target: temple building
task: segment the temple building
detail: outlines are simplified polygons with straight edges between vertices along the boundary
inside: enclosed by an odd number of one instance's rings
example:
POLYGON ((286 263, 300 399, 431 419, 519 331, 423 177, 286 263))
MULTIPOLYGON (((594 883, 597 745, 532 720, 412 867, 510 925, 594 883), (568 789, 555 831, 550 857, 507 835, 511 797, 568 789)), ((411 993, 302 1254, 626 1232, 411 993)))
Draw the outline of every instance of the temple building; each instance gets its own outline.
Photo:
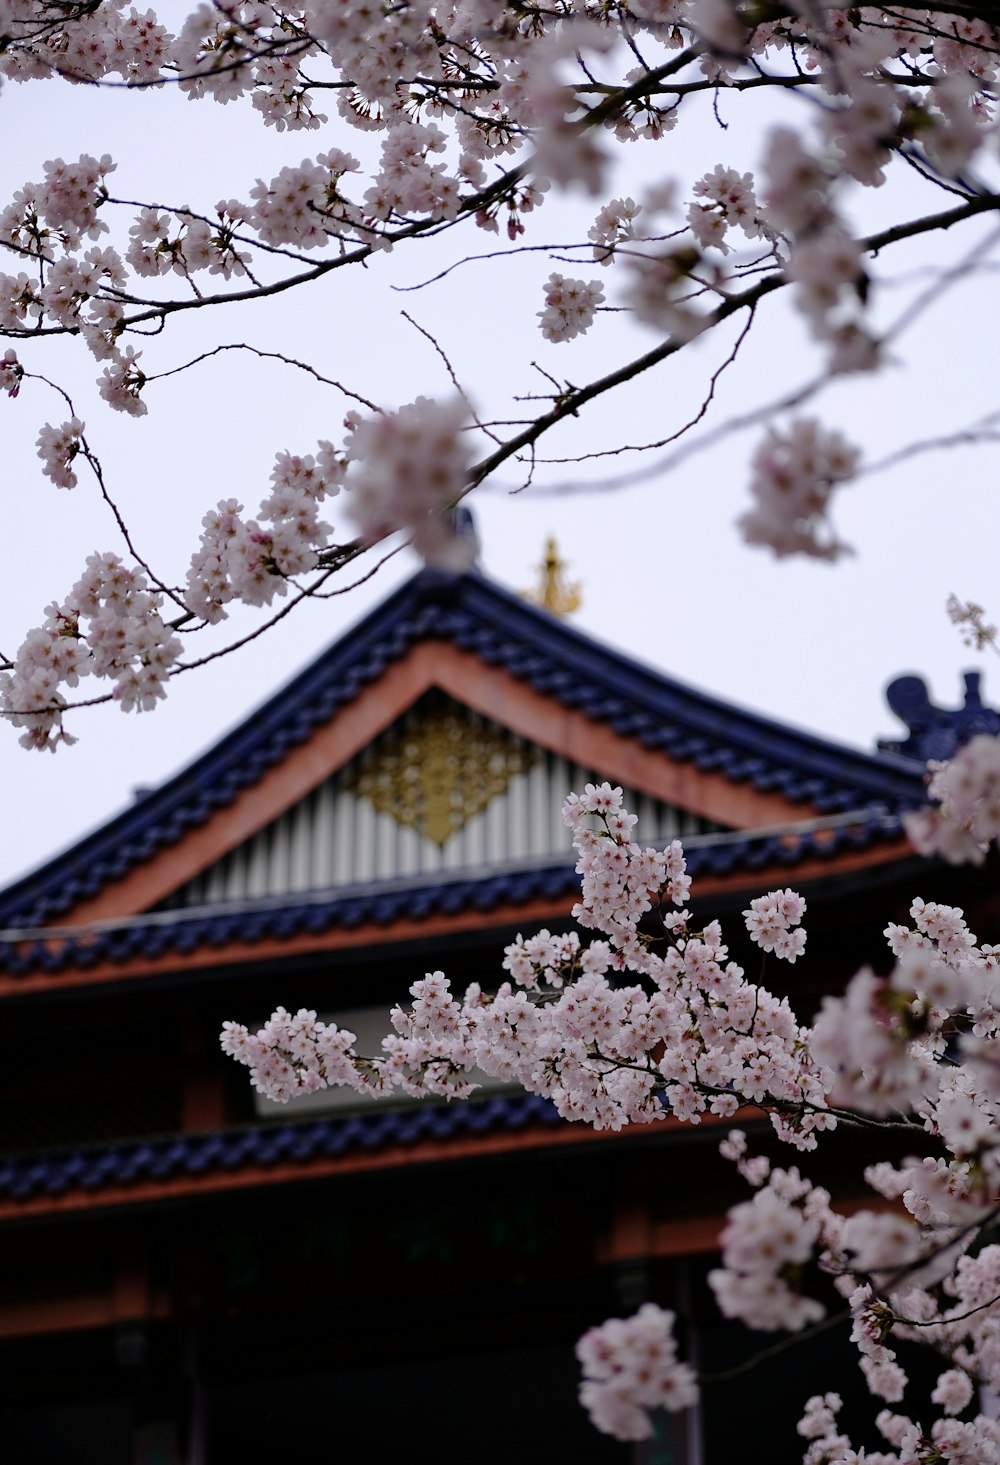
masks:
MULTIPOLYGON (((452 576, 419 572, 287 686, 181 773, 0 895, 0 1458, 21 1465, 208 1465, 303 1458, 320 1448, 340 1458, 491 1465, 642 1460, 648 1465, 791 1465, 802 1458, 794 1421, 837 1342, 827 1335, 782 1356, 780 1388, 742 1365, 768 1338, 751 1339, 718 1316, 706 1285, 727 1207, 743 1193, 717 1152, 720 1124, 661 1123, 603 1135, 558 1119, 549 1102, 493 1083, 468 1103, 373 1101, 339 1089, 281 1106, 262 1101, 217 1043, 223 1020, 261 1021, 278 1005, 311 1008, 373 1042, 415 978, 440 967, 457 988, 499 981, 503 947, 520 932, 568 930, 578 879, 560 808, 567 791, 603 779, 622 787, 644 844, 684 839, 697 922, 720 917, 736 958, 757 972, 740 914, 755 894, 791 884, 808 899, 806 959, 766 978, 805 1018, 882 946, 881 930, 919 895, 962 905, 981 937, 1000 938, 995 868, 958 872, 918 859, 905 841, 899 816, 924 799, 924 761, 999 723, 970 677, 964 709, 941 712, 916 677, 895 682, 891 702, 909 730, 871 754, 837 745, 687 688, 582 635, 552 610, 510 594, 477 572, 452 576), (648 1298, 678 1311, 687 1355, 718 1381, 688 1418, 664 1420, 657 1441, 635 1448, 597 1436, 578 1405, 574 1340, 587 1328, 648 1298)), ((838 1131, 816 1159, 845 1195, 859 1194, 865 1144, 838 1131)), ((744 1124, 767 1146, 769 1123, 751 1113, 744 1124)))

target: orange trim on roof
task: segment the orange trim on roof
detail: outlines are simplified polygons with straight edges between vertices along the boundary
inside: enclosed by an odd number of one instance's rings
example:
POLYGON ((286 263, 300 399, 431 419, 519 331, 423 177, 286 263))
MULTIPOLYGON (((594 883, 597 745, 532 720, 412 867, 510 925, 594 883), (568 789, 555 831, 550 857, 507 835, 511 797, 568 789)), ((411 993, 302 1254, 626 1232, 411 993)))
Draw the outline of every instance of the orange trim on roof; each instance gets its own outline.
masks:
MULTIPOLYGON (((574 897, 570 895, 555 900, 545 897, 521 904, 505 903, 486 911, 476 908, 453 914, 437 913, 421 919, 409 917, 384 926, 371 921, 351 928, 335 926, 323 933, 305 933, 285 938, 273 937, 253 942, 233 941, 220 946, 206 943, 193 952, 171 951, 155 957, 139 955, 120 961, 108 961, 89 967, 68 966, 63 972, 37 971, 27 975, 0 974, 0 999, 37 991, 74 988, 185 971, 195 972, 224 966, 260 964, 279 959, 382 946, 429 938, 447 939, 454 935, 515 927, 525 928, 568 918, 574 897)), ((730 895, 757 893, 793 880, 797 887, 807 888, 810 881, 833 875, 844 876, 869 871, 913 855, 912 846, 903 838, 862 850, 841 852, 826 859, 812 858, 796 864, 793 869, 783 865, 697 878, 693 897, 700 901, 730 895)), ((78 940, 86 940, 87 930, 66 932, 78 940)), ((57 952, 62 940, 53 936, 47 945, 57 952)))
MULTIPOLYGON (((581 1123, 562 1122, 556 1125, 534 1124, 519 1130, 488 1134, 418 1140, 410 1144, 388 1145, 374 1152, 360 1151, 338 1156, 266 1165, 258 1163, 231 1170, 222 1169, 199 1175, 184 1175, 129 1184, 110 1184, 91 1190, 71 1190, 61 1195, 34 1196, 23 1200, 7 1198, 0 1201, 0 1222, 90 1212, 129 1205, 154 1203, 176 1198, 213 1194, 425 1164, 489 1158, 508 1154, 586 1144, 607 1144, 621 1137, 611 1130, 598 1132, 581 1123)), ((669 1115, 656 1124, 630 1126, 627 1137, 640 1140, 691 1126, 669 1115)), ((708 1113, 701 1118, 704 1129, 734 1122, 708 1113)))
POLYGON ((425 693, 435 687, 520 736, 614 780, 702 817, 739 829, 769 828, 809 816, 812 807, 729 779, 652 750, 517 680, 509 673, 445 642, 429 641, 416 646, 266 774, 198 828, 67 912, 65 924, 80 925, 139 913, 153 907, 295 805, 396 720, 425 693))

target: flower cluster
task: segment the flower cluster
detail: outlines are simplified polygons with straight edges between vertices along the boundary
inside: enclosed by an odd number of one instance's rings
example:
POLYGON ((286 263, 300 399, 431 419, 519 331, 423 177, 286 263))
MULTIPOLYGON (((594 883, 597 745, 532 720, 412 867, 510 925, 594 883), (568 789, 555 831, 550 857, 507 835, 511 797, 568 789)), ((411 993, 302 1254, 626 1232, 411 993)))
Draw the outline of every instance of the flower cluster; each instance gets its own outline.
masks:
POLYGON ((445 152, 446 136, 435 124, 422 125, 411 123, 392 127, 382 145, 381 168, 372 187, 365 195, 365 212, 368 217, 383 221, 430 214, 443 219, 455 219, 460 206, 459 182, 448 173, 445 162, 432 163, 429 157, 445 152))
POLYGON ((691 203, 688 212, 688 223, 702 250, 713 247, 724 254, 729 252, 729 246, 725 241, 726 231, 735 226, 741 229, 745 237, 752 240, 768 235, 769 227, 762 219, 754 190, 752 174, 747 173, 740 175, 735 170, 719 165, 694 184, 693 192, 702 202, 691 203))
POLYGON ((994 644, 997 636, 997 627, 987 622, 984 607, 972 601, 964 602, 953 594, 948 597, 945 610, 953 624, 962 627, 962 639, 967 646, 976 650, 982 650, 986 647, 994 644))
POLYGON ((421 397, 412 404, 365 419, 353 412, 348 418, 349 432, 344 453, 349 466, 347 516, 354 522, 364 543, 372 545, 399 529, 407 533, 414 548, 429 562, 455 571, 469 567, 474 547, 457 533, 452 513, 466 489, 472 458, 470 442, 464 432, 469 412, 468 404, 458 397, 440 403, 421 397))
MULTIPOLYGON (((238 203, 222 201, 216 207, 216 220, 211 222, 184 211, 175 211, 173 215, 156 208, 142 208, 129 231, 130 242, 125 259, 137 276, 149 278, 172 272, 186 278, 203 269, 227 279, 244 274, 251 257, 248 252, 237 249, 234 243, 234 230, 243 220, 244 209, 238 203)), ((262 219, 258 227, 263 238, 265 233, 262 219)))
POLYGON ((867 966, 851 979, 844 998, 825 997, 813 1031, 812 1050, 816 1058, 835 1078, 831 1084, 834 1100, 882 1116, 916 1107, 935 1084, 935 1062, 943 1043, 939 1035, 945 1013, 938 1018, 926 999, 914 1011, 915 984, 921 977, 912 970, 917 958, 908 956, 899 961, 889 981, 879 977, 867 966))
POLYGON ((723 1314, 738 1318, 753 1329, 798 1331, 823 1317, 825 1310, 819 1302, 801 1294, 790 1281, 812 1257, 829 1211, 829 1194, 813 1186, 794 1169, 772 1169, 766 1182, 749 1201, 731 1209, 722 1236, 722 1266, 710 1272, 708 1279, 723 1314))
POLYGON ((604 298, 603 286, 598 282, 566 278, 554 272, 548 279, 545 289, 545 309, 539 313, 541 331, 547 340, 554 342, 568 341, 587 331, 592 324, 596 310, 604 298))
POLYGON ((904 821, 909 839, 922 854, 939 854, 952 863, 982 863, 990 843, 1000 835, 1000 739, 986 734, 980 734, 973 738, 948 763, 932 763, 929 791, 935 805, 906 815, 904 821))
MULTIPOLYGON (((892 1453, 867 1451, 861 1456, 854 1449, 848 1437, 839 1431, 836 1417, 843 1407, 841 1397, 833 1392, 810 1398, 798 1427, 799 1433, 811 1442, 803 1459, 803 1465, 852 1465, 863 1460, 868 1465, 935 1465, 947 1461, 954 1465, 995 1465, 1000 1458, 1000 1425, 982 1412, 969 1422, 941 1419, 934 1421, 929 1435, 909 1416, 882 1409, 874 1421, 884 1440, 893 1447, 892 1453)), ((931 1398, 939 1403, 937 1388, 931 1398)))
POLYGON ((642 209, 631 197, 621 199, 612 199, 598 214, 593 225, 588 231, 588 237, 593 243, 593 256, 595 261, 605 266, 610 265, 614 258, 616 246, 635 238, 635 221, 642 209))
POLYGON ((849 551, 849 547, 836 537, 827 514, 832 490, 855 476, 860 455, 839 432, 827 430, 813 419, 799 419, 785 433, 772 427, 752 459, 753 474, 750 487, 755 505, 738 520, 746 542, 768 546, 778 558, 798 553, 833 562, 849 551))
POLYGON ((105 180, 116 166, 108 154, 96 159, 88 155, 81 155, 77 163, 67 164, 61 157, 44 165, 45 181, 39 192, 39 212, 47 228, 77 242, 84 236, 92 239, 108 231, 108 225, 98 219, 98 211, 107 195, 105 180))
POLYGON ((302 249, 324 247, 333 236, 342 239, 355 233, 361 221, 361 211, 341 195, 340 182, 346 174, 357 171, 359 164, 354 157, 337 149, 332 149, 313 160, 306 159, 297 167, 286 167, 268 183, 258 180, 250 195, 252 203, 246 211, 247 220, 264 242, 273 245, 292 245, 302 249))
POLYGON ((71 465, 82 449, 84 424, 75 417, 56 428, 47 424, 40 431, 37 441, 37 451, 43 465, 43 472, 57 487, 71 489, 77 485, 78 478, 71 465))
POLYGON ((680 345, 695 339, 711 323, 708 314, 697 309, 693 302, 707 290, 700 270, 703 263, 701 249, 683 244, 675 247, 631 253, 626 256, 627 281, 622 300, 633 312, 637 320, 680 345))
POLYGON ((140 354, 128 345, 122 352, 116 352, 113 365, 104 370, 99 386, 101 396, 115 409, 139 418, 147 413, 147 403, 139 396, 147 378, 137 364, 140 354))
POLYGON ((243 520, 242 507, 235 498, 221 502, 204 517, 200 548, 192 558, 187 578, 186 603, 191 611, 205 621, 216 622, 226 617, 225 605, 235 599, 251 605, 270 604, 275 595, 285 595, 291 577, 307 573, 317 565, 319 551, 328 543, 331 526, 319 518, 319 506, 326 497, 338 494, 346 464, 329 441, 320 442, 317 456, 279 453, 271 478, 273 492, 261 502, 258 520, 243 520))
POLYGON ((24 747, 54 750, 58 743, 72 741, 62 728, 62 711, 67 703, 61 687, 75 688, 86 674, 108 678, 114 683, 113 696, 123 711, 151 709, 165 694, 165 683, 182 647, 179 639, 160 617, 161 597, 150 590, 144 572, 127 568, 116 555, 90 555, 85 571, 64 602, 49 606, 43 626, 31 632, 18 650, 12 673, 0 675, 0 711, 14 726, 24 728, 20 741, 24 747))
POLYGON ((6 392, 9 397, 16 397, 19 392, 24 373, 23 368, 19 361, 15 350, 8 348, 0 360, 0 391, 6 392))
POLYGON ((677 1359, 673 1332, 674 1314, 648 1302, 631 1319, 610 1319, 586 1333, 577 1343, 576 1353, 583 1369, 584 1379, 580 1388, 580 1400, 598 1429, 621 1440, 642 1440, 652 1436, 651 1412, 662 1407, 674 1413, 693 1404, 699 1395, 694 1370, 677 1359))
MULTIPOLYGON (((836 211, 833 194, 835 174, 826 161, 806 147, 800 135, 788 128, 780 127, 771 131, 764 162, 766 215, 773 229, 791 243, 784 276, 796 284, 795 303, 807 320, 813 337, 828 347, 831 370, 847 372, 873 369, 879 362, 878 344, 864 322, 869 282, 863 267, 861 249, 836 211)), ((836 113, 837 120, 864 118, 864 110, 836 113)), ((871 115, 861 125, 858 137, 872 136, 864 129, 878 125, 871 115)))
POLYGON ((804 900, 797 892, 787 889, 770 893, 752 900, 750 908, 743 912, 748 932, 755 943, 766 952, 771 952, 792 963, 805 952, 806 932, 799 926, 807 906, 804 900))
POLYGON ((117 74, 127 82, 146 83, 157 80, 172 60, 174 38, 151 11, 126 10, 121 0, 96 11, 87 4, 64 6, 56 15, 32 4, 9 6, 9 47, 0 70, 18 81, 58 73, 74 81, 94 81, 117 74))
POLYGON ((829 1392, 823 1395, 812 1396, 806 1403, 804 1412, 797 1426, 798 1433, 811 1442, 804 1457, 804 1465, 828 1465, 831 1461, 845 1457, 850 1447, 849 1438, 837 1432, 836 1417, 842 1408, 842 1399, 837 1393, 829 1392))

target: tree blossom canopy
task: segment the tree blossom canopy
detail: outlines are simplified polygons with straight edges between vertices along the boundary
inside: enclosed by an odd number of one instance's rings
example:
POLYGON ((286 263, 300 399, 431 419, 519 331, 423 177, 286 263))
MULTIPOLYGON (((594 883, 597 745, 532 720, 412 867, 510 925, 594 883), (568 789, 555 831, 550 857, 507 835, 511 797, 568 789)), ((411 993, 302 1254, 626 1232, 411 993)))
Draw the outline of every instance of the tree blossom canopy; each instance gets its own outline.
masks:
MULTIPOLYGON (((892 1405, 902 1402, 908 1377, 893 1345, 896 1337, 926 1344, 947 1360, 931 1400, 942 1412, 931 1424, 881 1410, 875 1423, 895 1451, 874 1457, 881 1465, 1000 1460, 1000 1425, 986 1412, 965 1419, 976 1385, 1000 1393, 1000 1248, 988 1239, 1000 1199, 1000 983, 1000 947, 978 944, 959 909, 915 899, 911 926, 891 925, 884 932, 897 964, 886 978, 865 967, 850 979, 842 996, 828 996, 811 1028, 730 960, 718 922, 696 932, 685 907, 691 886, 678 840, 662 851, 637 845, 620 790, 604 784, 569 797, 564 810, 579 857, 581 897, 572 914, 593 939, 539 933, 506 948, 507 977, 491 995, 474 983, 459 1001, 440 971, 413 984, 409 1008, 394 1007, 381 1055, 360 1055, 354 1034, 318 1019, 316 1012, 278 1009, 258 1033, 228 1021, 221 1035, 222 1050, 248 1067, 256 1089, 279 1102, 335 1084, 376 1095, 397 1088, 413 1096, 469 1097, 475 1068, 551 1098, 562 1117, 605 1128, 766 1110, 780 1139, 805 1152, 841 1122, 910 1128, 915 1148, 930 1135, 935 1153, 869 1166, 865 1176, 876 1206, 842 1214, 827 1189, 750 1151, 745 1132, 732 1130, 720 1148, 754 1193, 730 1211, 720 1239, 723 1257, 708 1278, 721 1312, 755 1330, 798 1332, 828 1316, 819 1283, 825 1273, 844 1299, 862 1374, 872 1396, 892 1405)), ((632 1320, 612 1319, 580 1339, 581 1400, 598 1428, 623 1440, 650 1437, 652 1411, 684 1409, 698 1398, 697 1375, 678 1356, 672 1314, 647 1303, 632 1320)), ((748 935, 764 952, 793 961, 803 953, 805 901, 788 888, 756 899, 744 914, 748 935)), ((799 1428, 809 1443, 804 1465, 856 1465, 863 1459, 837 1427, 838 1397, 810 1398, 799 1428)))
MULTIPOLYGON (((742 320, 742 333, 786 285, 825 361, 825 378, 872 372, 891 359, 873 304, 873 265, 901 242, 935 228, 954 229, 1000 206, 994 185, 997 48, 989 20, 973 7, 788 11, 765 18, 729 0, 572 0, 544 10, 495 0, 415 1, 380 8, 350 0, 314 0, 289 6, 222 0, 160 17, 117 0, 54 7, 38 0, 8 3, 0 77, 20 85, 58 76, 77 86, 175 87, 192 102, 248 103, 266 128, 302 136, 297 159, 212 201, 137 201, 111 155, 84 152, 51 159, 1 207, 0 334, 8 338, 0 385, 27 412, 55 385, 37 369, 52 338, 71 336, 97 360, 99 397, 111 410, 140 419, 153 403, 161 337, 185 311, 293 290, 423 238, 498 233, 513 246, 550 254, 528 317, 562 355, 578 336, 613 329, 603 316, 626 314, 652 331, 652 346, 579 387, 540 367, 552 390, 516 422, 482 416, 475 387, 458 381, 438 341, 450 385, 405 404, 370 401, 338 383, 350 401, 344 430, 284 449, 285 457, 322 464, 317 478, 291 476, 251 520, 235 500, 206 501, 202 537, 186 570, 137 561, 181 646, 192 632, 224 620, 231 601, 262 607, 311 595, 353 560, 401 530, 429 560, 457 569, 469 555, 450 518, 458 499, 511 463, 533 480, 542 436, 702 337, 742 320), (754 171, 721 162, 692 178, 669 140, 704 98, 736 97, 763 87, 798 107, 802 124, 765 127, 754 171), (852 221, 852 201, 860 189, 880 187, 893 169, 923 179, 922 208, 867 238, 852 221), (548 199, 570 192, 593 198, 592 227, 559 249, 528 238, 548 199), (616 147, 644 140, 664 153, 632 197, 612 194, 616 147), (346 490, 335 523, 316 511, 334 483, 346 490), (600 281, 577 272, 588 259, 603 271, 600 281)), ((836 559, 848 549, 831 522, 838 489, 864 472, 861 452, 836 425, 776 406, 752 457, 743 536, 777 554, 836 559)), ((55 748, 75 684, 56 676, 45 704, 28 694, 39 639, 33 630, 1 669, 0 710, 32 748, 55 748)), ((36 429, 41 469, 57 488, 74 489, 85 472, 113 504, 87 422, 70 407, 36 429)), ((61 624, 81 645, 73 676, 116 677, 79 617, 61 624)), ((117 697, 123 709, 148 707, 189 663, 174 655, 154 697, 117 697)), ((128 642, 135 619, 118 626, 125 658, 145 666, 146 647, 128 642)))

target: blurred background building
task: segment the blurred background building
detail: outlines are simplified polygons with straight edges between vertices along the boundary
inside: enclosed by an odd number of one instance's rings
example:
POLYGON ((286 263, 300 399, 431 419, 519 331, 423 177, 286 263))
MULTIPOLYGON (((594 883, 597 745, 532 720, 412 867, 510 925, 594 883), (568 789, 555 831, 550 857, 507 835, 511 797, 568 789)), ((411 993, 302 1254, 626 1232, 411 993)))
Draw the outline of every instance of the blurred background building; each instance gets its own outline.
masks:
MULTIPOLYGON (((804 1017, 880 948, 886 920, 904 920, 914 894, 961 904, 982 938, 999 932, 995 869, 953 872, 916 859, 901 832, 900 812, 922 802, 924 762, 997 722, 970 678, 963 710, 936 710, 915 677, 896 683, 890 701, 908 729, 876 753, 855 752, 684 687, 577 633, 563 617, 579 590, 566 583, 553 545, 534 605, 483 578, 421 572, 193 765, 0 896, 0 1457, 20 1465, 204 1465, 297 1458, 318 1450, 376 1462, 402 1459, 483 1465, 640 1460, 649 1465, 789 1465, 802 1457, 794 1426, 803 1401, 847 1347, 824 1334, 755 1372, 742 1365, 768 1343, 720 1320, 705 1284, 726 1208, 741 1192, 717 1154, 720 1126, 663 1123, 610 1136, 560 1122, 548 1102, 492 1084, 468 1104, 369 1101, 341 1090, 280 1107, 261 1100, 217 1045, 223 1020, 262 1021, 276 1005, 311 1007, 375 1043, 390 1008, 426 970, 444 968, 456 989, 498 981, 504 945, 521 932, 568 929, 577 880, 560 804, 568 791, 605 778, 622 787, 644 843, 684 837, 698 922, 720 916, 737 957, 756 975, 761 954, 744 946, 740 913, 754 894, 791 884, 808 898, 806 960, 767 976, 804 1017), (575 1340, 587 1327, 650 1297, 680 1313, 689 1357, 720 1380, 689 1419, 664 1421, 658 1441, 632 1448, 596 1436, 576 1403, 575 1340)), ((826 1140, 815 1163, 847 1200, 860 1193, 866 1143, 841 1133, 826 1140)), ((767 1119, 745 1119, 766 1148, 767 1119)))

